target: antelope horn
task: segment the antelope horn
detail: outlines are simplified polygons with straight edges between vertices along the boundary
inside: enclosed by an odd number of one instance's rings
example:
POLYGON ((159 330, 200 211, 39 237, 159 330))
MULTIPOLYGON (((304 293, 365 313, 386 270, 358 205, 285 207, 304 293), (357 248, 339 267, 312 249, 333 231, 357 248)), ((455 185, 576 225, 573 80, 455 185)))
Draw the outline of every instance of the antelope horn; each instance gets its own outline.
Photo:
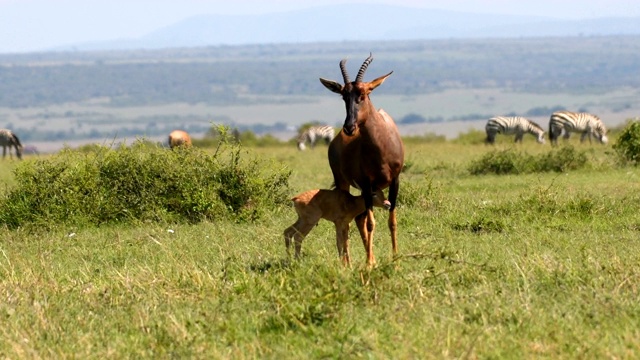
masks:
POLYGON ((342 59, 340 62, 340 68, 343 76, 344 82, 345 84, 350 83, 350 80, 347 71, 346 67, 346 63, 347 59, 342 59))
POLYGON ((370 53, 369 57, 364 61, 357 75, 355 82, 361 82, 362 80, 362 78, 367 68, 372 61, 373 61, 372 54, 370 53))

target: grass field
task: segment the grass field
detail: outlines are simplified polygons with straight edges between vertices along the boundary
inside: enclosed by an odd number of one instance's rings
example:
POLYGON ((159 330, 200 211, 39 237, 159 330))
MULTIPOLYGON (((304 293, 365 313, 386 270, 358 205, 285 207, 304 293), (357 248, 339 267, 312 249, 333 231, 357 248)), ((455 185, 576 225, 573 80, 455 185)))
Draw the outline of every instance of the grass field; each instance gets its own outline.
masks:
MULTIPOLYGON (((152 223, 109 227, 5 230, 0 237, 0 349, 2 358, 291 358, 447 358, 598 358, 631 359, 640 356, 640 310, 638 285, 640 278, 640 169, 614 166, 610 146, 580 145, 575 138, 571 142, 590 159, 587 167, 573 172, 471 176, 466 167, 494 147, 453 142, 428 143, 406 142, 407 171, 402 174, 398 214, 400 255, 392 259, 385 211, 376 210, 375 251, 378 265, 370 271, 364 267, 365 253, 354 227, 350 232, 353 268, 344 268, 338 259, 333 226, 323 221, 305 239, 301 261, 287 259, 281 232, 295 220, 293 208, 284 205, 253 224, 224 221, 189 224, 152 223)), ((255 156, 275 159, 294 170, 290 179, 291 195, 307 189, 330 186, 331 178, 324 146, 305 152, 283 147, 249 149, 255 156)), ((529 136, 519 149, 533 155, 550 151, 550 145, 539 146, 529 136)), ((0 180, 11 187, 13 162, 6 161, 0 171, 0 180)), ((496 148, 505 149, 513 146, 505 138, 496 148)))

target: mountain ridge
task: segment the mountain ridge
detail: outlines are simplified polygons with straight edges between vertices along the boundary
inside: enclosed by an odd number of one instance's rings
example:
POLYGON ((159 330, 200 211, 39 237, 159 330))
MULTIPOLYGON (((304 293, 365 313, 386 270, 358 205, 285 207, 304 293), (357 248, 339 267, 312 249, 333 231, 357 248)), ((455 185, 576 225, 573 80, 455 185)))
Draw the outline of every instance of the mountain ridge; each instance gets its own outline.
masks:
POLYGON ((640 18, 599 18, 572 20, 537 16, 484 14, 377 4, 378 5, 345 4, 337 6, 320 6, 299 10, 259 15, 197 15, 158 29, 138 38, 76 44, 60 47, 53 50, 115 50, 148 49, 275 43, 307 43, 318 42, 408 40, 450 38, 497 38, 565 36, 632 35, 640 34, 640 18))

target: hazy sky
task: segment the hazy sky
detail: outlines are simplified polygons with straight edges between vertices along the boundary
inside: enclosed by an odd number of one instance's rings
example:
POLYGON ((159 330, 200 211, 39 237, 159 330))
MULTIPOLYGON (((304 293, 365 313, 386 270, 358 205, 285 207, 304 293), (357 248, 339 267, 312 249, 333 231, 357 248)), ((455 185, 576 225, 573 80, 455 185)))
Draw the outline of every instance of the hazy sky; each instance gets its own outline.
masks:
POLYGON ((609 16, 640 16, 640 0, 452 0, 371 0, 367 1, 347 0, 154 0, 0 0, 0 53, 34 51, 77 43, 138 37, 191 16, 202 14, 250 14, 276 12, 325 5, 347 3, 386 3, 415 7, 489 13, 539 15, 560 18, 587 18, 609 16))

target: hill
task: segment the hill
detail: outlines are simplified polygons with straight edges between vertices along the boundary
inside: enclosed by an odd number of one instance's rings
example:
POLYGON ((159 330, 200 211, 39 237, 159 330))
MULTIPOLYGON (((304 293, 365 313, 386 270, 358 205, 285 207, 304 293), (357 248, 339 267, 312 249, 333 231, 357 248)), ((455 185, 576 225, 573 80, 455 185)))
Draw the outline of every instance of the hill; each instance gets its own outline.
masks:
POLYGON ((640 22, 638 18, 600 18, 580 20, 569 20, 549 17, 484 14, 384 5, 343 4, 330 6, 320 6, 302 10, 260 15, 203 15, 195 16, 157 30, 139 38, 77 44, 56 49, 63 50, 149 49, 227 45, 299 43, 354 41, 372 41, 467 38, 506 38, 551 36, 640 35, 640 22))

